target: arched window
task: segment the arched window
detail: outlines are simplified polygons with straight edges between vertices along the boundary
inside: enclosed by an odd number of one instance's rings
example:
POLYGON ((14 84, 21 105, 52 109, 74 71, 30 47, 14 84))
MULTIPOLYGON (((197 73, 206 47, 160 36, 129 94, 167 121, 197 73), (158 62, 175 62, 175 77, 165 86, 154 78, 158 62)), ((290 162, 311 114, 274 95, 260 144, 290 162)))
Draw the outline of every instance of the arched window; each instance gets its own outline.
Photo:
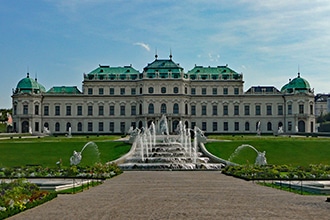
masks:
POLYGON ((49 125, 46 121, 44 124, 44 128, 45 128, 49 129, 49 125))
POLYGON ((267 129, 268 131, 272 131, 272 124, 273 123, 269 122, 267 124, 267 129))
POLYGON ((173 89, 173 93, 177 94, 179 92, 179 88, 178 87, 174 87, 173 89))
POLYGON ((77 131, 81 132, 82 130, 82 123, 80 122, 78 122, 77 127, 77 131))
POLYGON ((69 121, 66 125, 66 130, 68 133, 69 129, 70 127, 71 129, 71 123, 69 121))
POLYGON ((163 94, 166 93, 166 87, 162 87, 161 90, 162 95, 163 94))
POLYGON ((173 114, 179 114, 179 106, 176 102, 173 106, 173 114))
POLYGON ((185 104, 185 114, 188 115, 188 104, 185 104))
POLYGON ((148 90, 148 91, 151 95, 154 91, 154 88, 153 87, 149 87, 148 90))
POLYGON ((164 103, 162 104, 161 105, 161 114, 166 114, 167 112, 167 107, 165 103, 164 103))
POLYGON ((249 122, 245 122, 245 131, 249 131, 250 130, 250 126, 249 122))
POLYGON ((60 124, 61 123, 57 122, 55 124, 55 130, 56 132, 60 131, 60 124))
POLYGON ((142 115, 142 111, 143 113, 142 108, 142 104, 140 104, 139 107, 139 115, 142 115))
POLYGON ((151 102, 148 107, 148 113, 150 114, 154 114, 154 106, 151 102))

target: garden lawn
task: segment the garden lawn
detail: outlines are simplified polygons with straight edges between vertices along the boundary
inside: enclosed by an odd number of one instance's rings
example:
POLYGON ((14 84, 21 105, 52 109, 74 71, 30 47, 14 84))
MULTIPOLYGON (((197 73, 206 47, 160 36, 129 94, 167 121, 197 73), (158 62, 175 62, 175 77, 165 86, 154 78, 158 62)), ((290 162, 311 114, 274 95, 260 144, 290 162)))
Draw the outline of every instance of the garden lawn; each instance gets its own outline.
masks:
MULTIPOLYGON (((233 137, 229 136, 226 137, 222 136, 211 136, 208 138, 216 139, 220 142, 210 142, 206 144, 206 147, 209 152, 223 159, 228 160, 238 146, 245 144, 251 145, 261 152, 266 151, 267 164, 281 165, 285 164, 295 166, 307 166, 310 164, 330 164, 330 138, 284 137, 268 137, 260 136, 262 137, 248 136, 237 136, 233 137)), ((250 148, 243 148, 236 156, 232 157, 232 162, 240 164, 254 164, 257 154, 250 148)))
POLYGON ((78 152, 81 151, 85 144, 91 141, 97 144, 98 152, 92 144, 88 145, 82 153, 82 160, 80 164, 81 166, 92 165, 96 162, 105 163, 116 159, 127 153, 130 149, 131 145, 120 141, 114 141, 114 139, 119 137, 85 137, 74 137, 70 138, 62 137, 27 138, 17 138, 0 141, 0 167, 17 167, 29 165, 39 165, 45 167, 57 167, 56 163, 62 158, 62 166, 66 167, 70 166, 70 158, 72 155, 74 150, 78 152))

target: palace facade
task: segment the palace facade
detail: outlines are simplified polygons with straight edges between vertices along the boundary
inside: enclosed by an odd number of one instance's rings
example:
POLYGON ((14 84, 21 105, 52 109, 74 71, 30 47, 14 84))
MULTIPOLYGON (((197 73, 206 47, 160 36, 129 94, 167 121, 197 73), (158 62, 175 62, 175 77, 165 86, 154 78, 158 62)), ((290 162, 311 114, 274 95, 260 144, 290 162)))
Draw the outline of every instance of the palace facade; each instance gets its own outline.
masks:
POLYGON ((254 86, 244 91, 243 74, 233 70, 226 65, 213 67, 196 66, 187 72, 178 64, 173 61, 171 56, 167 59, 158 59, 157 54, 154 61, 146 65, 142 72, 135 69, 131 66, 115 67, 104 65, 100 65, 94 70, 83 76, 82 91, 75 86, 71 87, 65 86, 53 87, 47 90, 35 79, 30 78, 29 74, 19 81, 12 94, 13 114, 13 129, 17 132, 64 134, 70 132, 74 134, 124 134, 132 127, 145 127, 153 121, 157 123, 163 115, 167 115, 169 132, 174 133, 177 125, 181 121, 189 128, 197 126, 208 134, 261 133, 277 134, 277 132, 292 133, 315 133, 314 93, 307 81, 298 75, 279 90, 273 86, 254 86))

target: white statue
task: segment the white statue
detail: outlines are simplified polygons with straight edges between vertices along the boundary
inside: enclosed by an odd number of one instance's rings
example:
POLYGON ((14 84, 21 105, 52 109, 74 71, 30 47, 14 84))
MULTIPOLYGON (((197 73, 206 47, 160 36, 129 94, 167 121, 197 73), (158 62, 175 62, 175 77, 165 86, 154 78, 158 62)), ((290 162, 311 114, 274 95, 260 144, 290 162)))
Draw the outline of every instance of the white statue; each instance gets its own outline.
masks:
POLYGON ((256 165, 267 165, 267 161, 265 156, 266 152, 265 151, 263 152, 258 152, 258 155, 255 162, 256 165))
POLYGON ((82 157, 81 152, 78 152, 74 151, 72 156, 70 158, 70 165, 78 165, 81 161, 82 157))

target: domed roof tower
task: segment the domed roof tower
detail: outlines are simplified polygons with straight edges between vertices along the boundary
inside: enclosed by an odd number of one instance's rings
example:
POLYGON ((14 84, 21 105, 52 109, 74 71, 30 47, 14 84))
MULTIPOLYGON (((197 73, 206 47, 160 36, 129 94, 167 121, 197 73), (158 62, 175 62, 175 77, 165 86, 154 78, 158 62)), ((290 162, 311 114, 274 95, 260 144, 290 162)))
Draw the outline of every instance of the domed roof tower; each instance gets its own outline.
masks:
POLYGON ((300 77, 300 73, 298 71, 298 76, 295 78, 291 80, 281 88, 281 92, 284 93, 308 93, 312 92, 309 82, 305 79, 300 77))
POLYGON ((24 78, 19 81, 14 92, 16 94, 23 93, 36 94, 46 92, 46 90, 44 86, 37 82, 37 79, 35 79, 35 80, 29 77, 29 73, 27 73, 27 77, 24 78))

